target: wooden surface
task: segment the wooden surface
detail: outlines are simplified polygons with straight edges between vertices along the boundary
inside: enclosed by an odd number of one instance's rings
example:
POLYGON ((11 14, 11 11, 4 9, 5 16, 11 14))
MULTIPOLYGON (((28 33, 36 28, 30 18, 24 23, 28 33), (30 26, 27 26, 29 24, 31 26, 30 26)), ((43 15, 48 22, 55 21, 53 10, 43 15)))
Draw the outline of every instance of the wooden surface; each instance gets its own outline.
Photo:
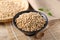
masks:
POLYGON ((48 31, 47 29, 44 33, 44 35, 41 39, 37 39, 33 37, 30 37, 26 36, 20 31, 11 24, 13 23, 3 23, 1 24, 0 22, 0 40, 60 40, 60 20, 53 20, 49 22, 48 27, 49 25, 48 31))

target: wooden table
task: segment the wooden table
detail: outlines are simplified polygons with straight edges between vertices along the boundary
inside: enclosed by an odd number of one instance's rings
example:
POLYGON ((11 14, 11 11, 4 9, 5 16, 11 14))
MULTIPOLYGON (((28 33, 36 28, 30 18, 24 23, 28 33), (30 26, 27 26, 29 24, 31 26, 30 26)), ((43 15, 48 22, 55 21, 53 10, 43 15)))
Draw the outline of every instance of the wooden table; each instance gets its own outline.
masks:
POLYGON ((37 39, 33 37, 30 37, 26 36, 20 31, 15 27, 14 27, 12 23, 0 23, 0 40, 60 40, 60 20, 56 19, 58 20, 54 20, 50 21, 48 25, 50 27, 44 32, 44 36, 40 39, 37 39))

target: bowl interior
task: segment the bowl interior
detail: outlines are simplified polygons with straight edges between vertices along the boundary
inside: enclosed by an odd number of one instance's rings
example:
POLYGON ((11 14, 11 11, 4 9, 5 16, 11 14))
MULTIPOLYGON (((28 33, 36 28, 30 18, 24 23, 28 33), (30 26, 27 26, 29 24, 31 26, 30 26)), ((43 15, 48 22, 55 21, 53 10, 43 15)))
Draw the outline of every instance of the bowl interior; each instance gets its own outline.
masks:
POLYGON ((23 11, 18 13, 14 16, 13 21, 14 26, 15 24, 15 28, 16 26, 20 31, 30 33, 34 32, 38 32, 42 30, 46 27, 48 23, 48 19, 46 15, 43 13, 36 11, 23 11), (40 29, 41 30, 34 31, 30 32, 32 31, 25 31, 17 27, 15 20, 16 20, 16 18, 20 17, 18 16, 24 13, 29 13, 30 12, 36 12, 40 14, 46 21, 47 22, 43 25, 45 26, 40 29))

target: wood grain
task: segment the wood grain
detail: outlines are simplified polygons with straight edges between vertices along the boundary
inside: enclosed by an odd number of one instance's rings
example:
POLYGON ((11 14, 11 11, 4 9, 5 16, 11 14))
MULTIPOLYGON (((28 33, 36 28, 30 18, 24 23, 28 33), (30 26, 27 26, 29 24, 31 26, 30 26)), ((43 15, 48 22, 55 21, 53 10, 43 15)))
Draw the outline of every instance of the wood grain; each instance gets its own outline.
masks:
POLYGON ((34 37, 29 37, 27 36, 15 27, 12 23, 8 23, 0 24, 0 40, 60 40, 60 20, 53 20, 49 22, 48 27, 49 25, 48 31, 47 29, 44 33, 44 36, 42 38, 38 39, 33 36, 34 37), (12 30, 12 28, 13 28, 13 29, 12 30))

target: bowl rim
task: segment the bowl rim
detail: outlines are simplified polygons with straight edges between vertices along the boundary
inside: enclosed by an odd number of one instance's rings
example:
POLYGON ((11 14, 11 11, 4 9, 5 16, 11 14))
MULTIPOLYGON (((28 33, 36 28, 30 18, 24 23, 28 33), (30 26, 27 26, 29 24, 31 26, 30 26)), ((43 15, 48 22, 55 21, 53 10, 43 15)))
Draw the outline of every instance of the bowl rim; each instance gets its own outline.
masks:
POLYGON ((45 27, 46 29, 47 23, 48 25, 48 20, 47 16, 43 13, 38 11, 32 10, 26 10, 28 11, 23 11, 19 12, 14 16, 12 21, 15 27, 19 30, 23 32, 25 32, 29 33, 42 31, 45 27), (40 30, 34 31, 25 31, 17 27, 15 20, 15 19, 19 17, 19 15, 23 14, 24 13, 29 13, 30 12, 36 12, 44 16, 45 16, 46 22, 44 25, 44 28, 43 26, 40 30))

